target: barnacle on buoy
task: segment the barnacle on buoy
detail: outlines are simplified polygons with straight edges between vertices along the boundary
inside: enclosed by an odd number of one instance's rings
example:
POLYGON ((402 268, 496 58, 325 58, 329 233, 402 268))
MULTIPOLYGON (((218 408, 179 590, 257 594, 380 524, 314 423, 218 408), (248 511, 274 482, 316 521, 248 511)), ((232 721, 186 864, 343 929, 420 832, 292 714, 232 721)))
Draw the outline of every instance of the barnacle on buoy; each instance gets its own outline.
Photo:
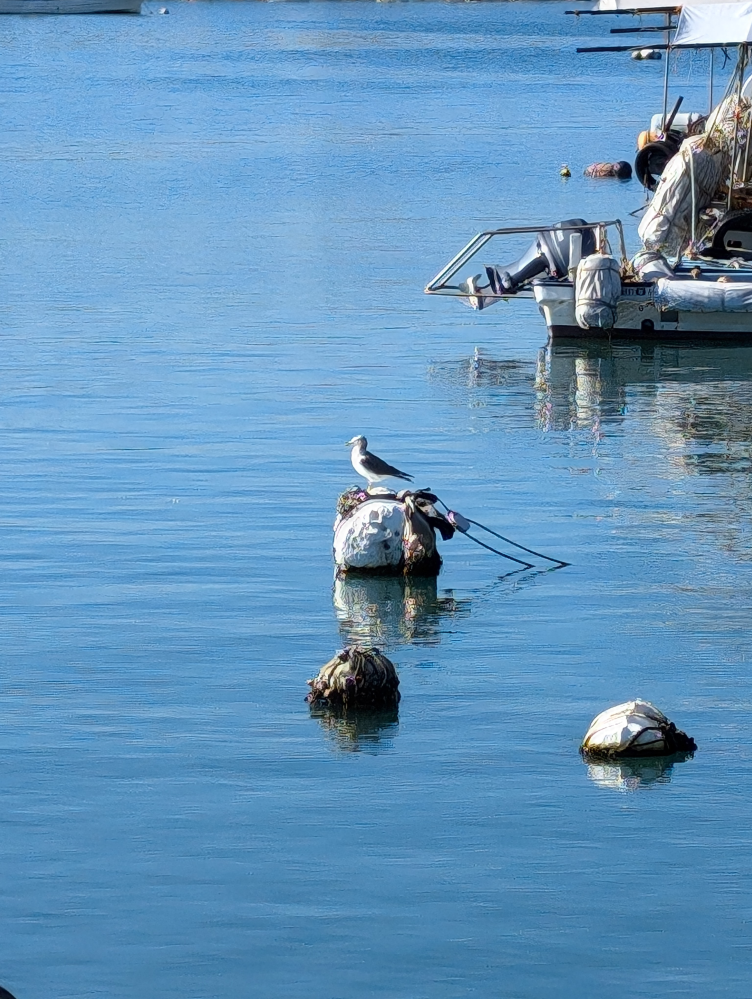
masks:
POLYGON ((328 663, 323 666, 316 677, 307 681, 311 691, 306 699, 311 705, 320 704, 378 707, 395 705, 400 701, 399 682, 394 664, 376 648, 353 646, 339 651, 328 663))
POLYGON ((690 753, 697 749, 695 741, 677 728, 662 712, 648 701, 634 700, 613 707, 599 714, 592 722, 579 749, 586 760, 599 759, 614 759, 624 757, 665 756, 677 753, 690 753))

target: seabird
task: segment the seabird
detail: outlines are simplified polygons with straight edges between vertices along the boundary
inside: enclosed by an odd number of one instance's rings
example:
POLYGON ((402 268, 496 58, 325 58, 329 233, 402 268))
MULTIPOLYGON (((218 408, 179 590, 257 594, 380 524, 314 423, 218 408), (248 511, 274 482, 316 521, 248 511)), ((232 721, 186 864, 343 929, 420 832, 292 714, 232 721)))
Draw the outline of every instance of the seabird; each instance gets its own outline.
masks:
POLYGON ((397 478, 412 481, 412 476, 401 471, 370 452, 366 450, 367 446, 367 440, 363 435, 357 436, 346 442, 346 446, 352 446, 351 461, 356 472, 367 480, 369 487, 387 478, 397 478))

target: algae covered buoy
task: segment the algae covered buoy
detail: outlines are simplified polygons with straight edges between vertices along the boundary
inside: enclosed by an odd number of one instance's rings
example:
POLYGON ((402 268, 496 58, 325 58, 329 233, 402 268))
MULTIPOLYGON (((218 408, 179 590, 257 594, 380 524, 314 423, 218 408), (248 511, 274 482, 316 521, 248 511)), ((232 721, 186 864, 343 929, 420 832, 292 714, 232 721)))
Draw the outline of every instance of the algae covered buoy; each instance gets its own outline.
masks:
POLYGON ((624 757, 658 756, 694 752, 697 748, 695 741, 680 730, 658 709, 648 701, 634 700, 610 708, 596 716, 584 737, 580 750, 586 759, 612 759, 624 757))
POLYGON ((615 161, 613 162, 597 162, 590 165, 584 169, 584 176, 591 178, 616 178, 622 180, 627 180, 632 178, 632 166, 626 161, 615 161))
POLYGON ((571 177, 571 172, 569 167, 566 164, 561 166, 560 173, 560 177, 567 178, 571 177))
POLYGON ((306 699, 310 705, 342 705, 348 707, 383 707, 396 705, 400 701, 399 681, 394 664, 375 647, 352 646, 339 651, 329 662, 324 665, 316 676, 308 681, 311 690, 306 699))

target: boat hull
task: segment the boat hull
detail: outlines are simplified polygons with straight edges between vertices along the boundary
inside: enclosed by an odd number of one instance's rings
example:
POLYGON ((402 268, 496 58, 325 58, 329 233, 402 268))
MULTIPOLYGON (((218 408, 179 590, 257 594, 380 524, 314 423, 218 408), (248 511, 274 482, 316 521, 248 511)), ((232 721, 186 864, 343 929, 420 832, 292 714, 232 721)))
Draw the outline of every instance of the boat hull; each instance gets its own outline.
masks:
POLYGON ((140 13, 141 7, 141 0, 0 0, 0 14, 80 14, 103 13, 140 13))
POLYGON ((696 312, 659 309, 652 299, 652 288, 648 285, 634 285, 618 302, 616 325, 610 330, 583 329, 576 322, 574 291, 571 284, 542 282, 535 286, 535 297, 551 337, 633 337, 643 339, 659 338, 671 340, 698 336, 739 340, 748 337, 752 342, 752 312, 696 312))

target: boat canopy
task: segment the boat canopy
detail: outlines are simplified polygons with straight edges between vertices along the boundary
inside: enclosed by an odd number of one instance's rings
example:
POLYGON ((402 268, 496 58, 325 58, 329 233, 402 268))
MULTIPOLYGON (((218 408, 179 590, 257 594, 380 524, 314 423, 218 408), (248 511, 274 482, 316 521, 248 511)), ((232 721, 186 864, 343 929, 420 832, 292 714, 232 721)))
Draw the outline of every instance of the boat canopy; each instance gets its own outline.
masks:
POLYGON ((682 9, 672 43, 672 48, 706 47, 711 46, 734 46, 752 43, 752 3, 725 2, 716 4, 711 7, 701 6, 687 6, 682 9))
MULTIPOLYGON (((680 0, 673 2, 669 0, 598 0, 593 9, 594 12, 631 13, 669 12, 678 10, 688 5, 680 0)), ((728 0, 688 0, 692 6, 717 5, 728 5, 728 0)), ((740 4, 732 4, 737 7, 740 4)))

